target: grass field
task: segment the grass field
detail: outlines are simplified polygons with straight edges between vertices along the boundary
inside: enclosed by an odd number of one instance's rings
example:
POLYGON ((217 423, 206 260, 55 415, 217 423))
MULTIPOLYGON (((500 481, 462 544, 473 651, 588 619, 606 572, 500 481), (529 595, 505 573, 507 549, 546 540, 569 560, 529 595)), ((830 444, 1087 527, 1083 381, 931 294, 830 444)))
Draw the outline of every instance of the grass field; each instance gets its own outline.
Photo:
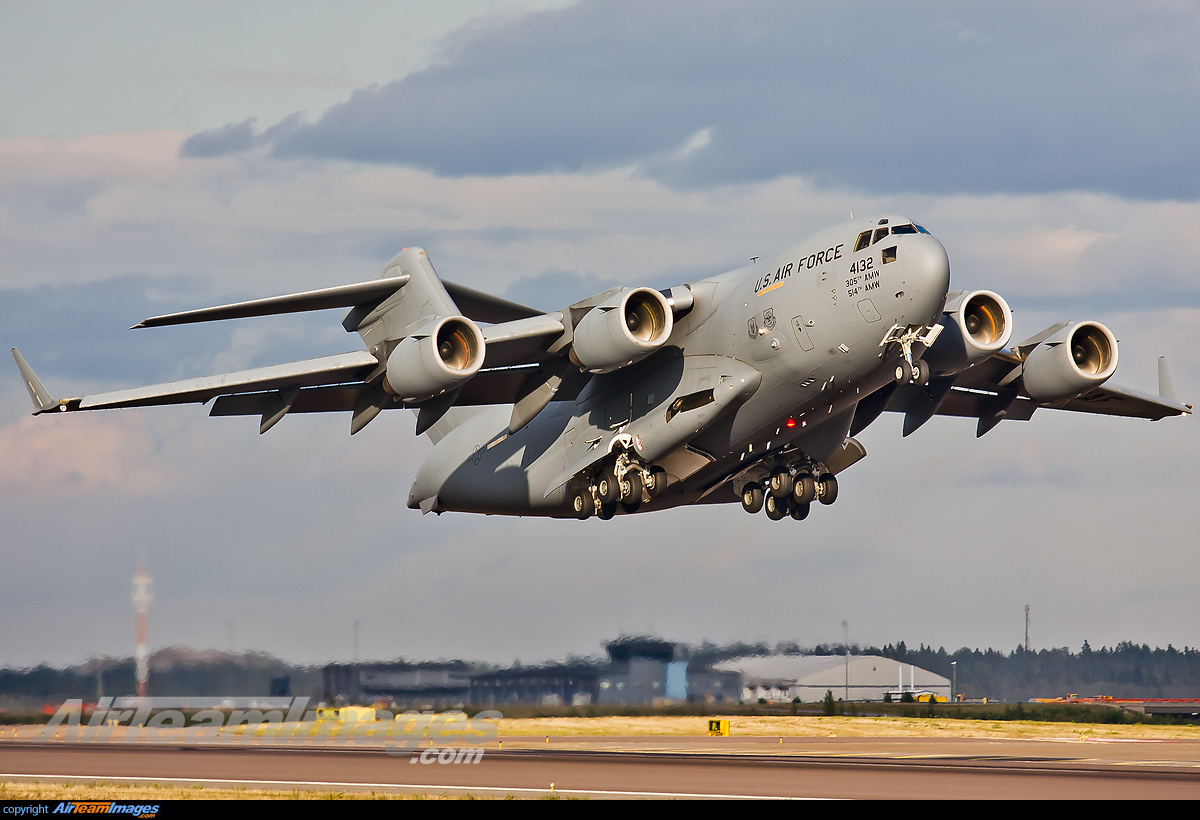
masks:
MULTIPOLYGON (((1180 725, 1072 723, 1006 720, 1000 721, 927 718, 839 716, 835 717, 729 716, 732 736, 826 737, 830 736, 863 737, 1072 738, 1081 737, 1139 739, 1200 739, 1200 727, 1180 725)), ((537 718, 505 719, 499 720, 501 736, 694 736, 707 734, 707 717, 659 716, 655 717, 537 718)))

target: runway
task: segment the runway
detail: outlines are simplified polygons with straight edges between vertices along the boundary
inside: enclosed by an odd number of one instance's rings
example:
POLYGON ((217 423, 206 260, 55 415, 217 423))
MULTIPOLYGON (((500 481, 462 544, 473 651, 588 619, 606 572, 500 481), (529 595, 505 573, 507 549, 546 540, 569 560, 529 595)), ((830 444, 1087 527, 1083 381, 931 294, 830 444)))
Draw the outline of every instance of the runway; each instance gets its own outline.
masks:
POLYGON ((162 783, 289 790, 361 791, 488 796, 543 797, 553 792, 563 797, 706 798, 763 798, 1200 799, 1200 741, 1128 741, 980 740, 953 738, 715 738, 537 738, 507 738, 490 742, 478 764, 422 764, 415 755, 393 756, 379 750, 248 746, 236 748, 114 743, 107 744, 0 742, 0 780, 77 782, 162 783))

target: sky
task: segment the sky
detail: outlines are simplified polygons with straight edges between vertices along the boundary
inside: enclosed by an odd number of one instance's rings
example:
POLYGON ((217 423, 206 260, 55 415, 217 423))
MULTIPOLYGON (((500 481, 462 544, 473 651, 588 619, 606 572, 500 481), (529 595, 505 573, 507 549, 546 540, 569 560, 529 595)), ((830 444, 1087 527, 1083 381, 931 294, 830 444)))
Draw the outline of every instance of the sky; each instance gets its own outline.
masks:
MULTIPOLYGON (((664 287, 730 270, 850 216, 900 212, 925 224, 948 248, 954 287, 993 288, 1013 305, 1018 341, 1061 319, 1099 319, 1121 340, 1117 383, 1154 392, 1157 357, 1166 353, 1183 400, 1199 395, 1200 167, 1194 148, 1200 113, 1200 10, 1186 3, 592 2, 477 2, 0 3, 0 336, 23 352, 53 395, 80 395, 357 349, 332 312, 140 331, 126 329, 147 315, 370 279, 400 247, 423 246, 444 278, 550 310, 617 284, 664 287)), ((1039 411, 1029 423, 1006 422, 978 441, 971 420, 936 418, 906 439, 898 416, 886 416, 859 436, 870 455, 841 476, 840 500, 801 523, 747 516, 736 503, 589 522, 419 514, 404 505, 415 468, 431 449, 407 412, 386 413, 352 439, 341 415, 289 417, 262 437, 248 418, 211 419, 201 405, 35 417, 15 367, 0 368, 0 667, 132 654, 135 633, 130 580, 143 554, 158 595, 150 609, 150 645, 259 649, 302 664, 351 659, 356 620, 362 657, 528 662, 594 653, 619 633, 651 633, 682 641, 840 642, 845 619, 852 642, 1012 648, 1024 639, 1024 605, 1031 605, 1033 646, 1200 645, 1200 582, 1193 579, 1200 437, 1194 418, 1150 422, 1039 411)))

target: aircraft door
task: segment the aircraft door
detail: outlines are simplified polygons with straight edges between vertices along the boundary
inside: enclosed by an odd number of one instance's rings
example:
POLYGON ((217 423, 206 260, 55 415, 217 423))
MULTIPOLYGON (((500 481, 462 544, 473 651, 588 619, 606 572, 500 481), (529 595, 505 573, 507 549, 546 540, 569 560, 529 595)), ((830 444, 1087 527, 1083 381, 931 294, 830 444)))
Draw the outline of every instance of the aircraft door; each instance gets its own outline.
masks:
POLYGON ((797 316, 792 319, 792 324, 800 346, 803 351, 811 351, 815 348, 808 331, 806 322, 802 316, 797 316))

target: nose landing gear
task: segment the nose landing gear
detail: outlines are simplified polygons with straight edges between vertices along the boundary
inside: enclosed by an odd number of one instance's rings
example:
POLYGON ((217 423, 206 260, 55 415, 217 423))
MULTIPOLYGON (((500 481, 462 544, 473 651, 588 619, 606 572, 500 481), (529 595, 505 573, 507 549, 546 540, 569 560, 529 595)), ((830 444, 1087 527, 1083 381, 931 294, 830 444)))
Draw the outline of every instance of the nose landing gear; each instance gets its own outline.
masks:
POLYGON ((885 335, 880 343, 880 348, 892 343, 899 345, 902 355, 896 366, 894 376, 896 382, 902 385, 910 383, 922 386, 928 383, 931 371, 928 364, 920 360, 914 360, 912 346, 919 343, 926 349, 933 345, 943 327, 939 324, 929 327, 924 325, 904 327, 893 325, 885 335))

